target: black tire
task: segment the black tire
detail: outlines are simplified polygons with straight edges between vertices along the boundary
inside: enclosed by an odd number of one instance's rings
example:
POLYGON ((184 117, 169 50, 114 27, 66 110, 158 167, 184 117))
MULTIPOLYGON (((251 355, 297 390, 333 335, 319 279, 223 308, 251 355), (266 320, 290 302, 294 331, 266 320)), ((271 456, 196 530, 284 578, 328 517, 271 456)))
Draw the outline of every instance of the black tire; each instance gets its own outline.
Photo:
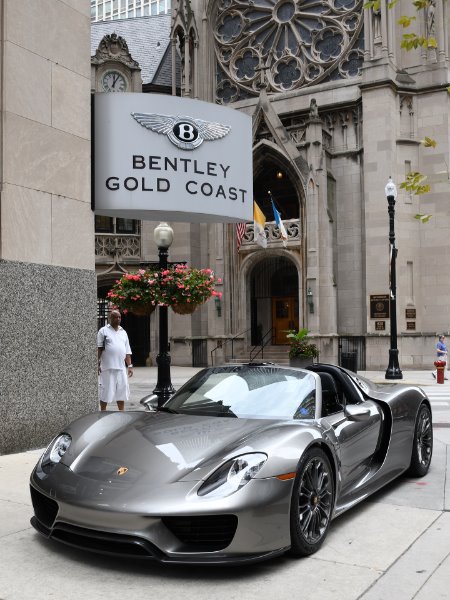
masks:
POLYGON ((413 445, 410 466, 407 474, 414 477, 423 477, 428 472, 431 461, 433 446, 433 435, 431 411, 426 404, 422 404, 419 409, 416 420, 414 431, 413 445))
POLYGON ((318 550, 326 537, 329 528, 334 502, 334 479, 329 459, 320 448, 312 448, 305 453, 300 462, 292 493, 290 516, 291 544, 290 554, 297 556, 306 556, 312 554, 318 550))

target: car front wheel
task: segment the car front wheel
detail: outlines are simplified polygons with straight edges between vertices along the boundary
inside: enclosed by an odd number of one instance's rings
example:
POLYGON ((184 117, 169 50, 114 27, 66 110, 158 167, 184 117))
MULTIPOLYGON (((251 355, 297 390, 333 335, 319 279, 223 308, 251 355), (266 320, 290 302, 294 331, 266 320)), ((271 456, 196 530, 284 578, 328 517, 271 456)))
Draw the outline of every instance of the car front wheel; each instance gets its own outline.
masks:
POLYGON ((328 531, 333 508, 334 494, 334 485, 333 476, 329 460, 325 453, 319 448, 312 448, 305 453, 300 462, 293 489, 290 514, 291 546, 290 553, 295 556, 307 556, 317 551, 323 542, 328 531))
POLYGON ((422 404, 419 409, 415 424, 413 444, 410 467, 408 473, 412 477, 422 477, 428 472, 431 461, 433 445, 433 436, 431 412, 429 408, 426 404, 422 404))

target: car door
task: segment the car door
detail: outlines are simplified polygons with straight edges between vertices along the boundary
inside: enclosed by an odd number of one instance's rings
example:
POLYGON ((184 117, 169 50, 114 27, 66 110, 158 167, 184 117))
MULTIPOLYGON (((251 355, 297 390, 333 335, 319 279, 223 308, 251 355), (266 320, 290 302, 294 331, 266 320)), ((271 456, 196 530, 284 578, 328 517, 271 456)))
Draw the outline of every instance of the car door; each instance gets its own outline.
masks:
POLYGON ((377 448, 382 426, 382 414, 376 403, 370 400, 365 400, 356 405, 362 409, 367 409, 367 413, 362 420, 355 420, 341 411, 323 418, 333 429, 337 444, 337 451, 340 468, 340 479, 339 483, 341 496, 359 484, 369 471, 372 457, 377 448))

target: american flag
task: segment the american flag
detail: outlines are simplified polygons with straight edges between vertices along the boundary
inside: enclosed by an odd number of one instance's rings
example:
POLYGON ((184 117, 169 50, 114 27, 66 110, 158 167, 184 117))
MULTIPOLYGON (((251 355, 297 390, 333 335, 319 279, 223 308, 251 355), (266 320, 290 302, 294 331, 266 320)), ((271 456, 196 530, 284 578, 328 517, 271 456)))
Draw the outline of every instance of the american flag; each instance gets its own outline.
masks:
POLYGON ((236 237, 237 251, 239 252, 243 237, 244 237, 246 230, 246 223, 241 222, 236 224, 236 237))

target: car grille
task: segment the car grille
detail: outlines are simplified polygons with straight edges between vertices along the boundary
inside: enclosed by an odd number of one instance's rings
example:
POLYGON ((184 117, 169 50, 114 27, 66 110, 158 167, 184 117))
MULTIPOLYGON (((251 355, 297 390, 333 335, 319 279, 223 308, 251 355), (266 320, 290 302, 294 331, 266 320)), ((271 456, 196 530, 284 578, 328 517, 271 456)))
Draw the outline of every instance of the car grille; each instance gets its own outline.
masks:
POLYGON ((235 534, 237 528, 238 520, 235 515, 213 515, 211 516, 164 517, 163 516, 162 521, 167 528, 182 542, 196 551, 212 551, 221 550, 227 547, 231 542, 235 534))
POLYGON ((51 528, 58 512, 58 506, 57 502, 39 492, 32 486, 30 486, 30 493, 34 511, 37 518, 46 528, 51 528))
POLYGON ((105 554, 142 558, 155 558, 161 560, 163 555, 159 550, 146 540, 138 537, 99 531, 84 528, 60 522, 57 522, 51 534, 51 538, 77 548, 86 549, 105 554))

